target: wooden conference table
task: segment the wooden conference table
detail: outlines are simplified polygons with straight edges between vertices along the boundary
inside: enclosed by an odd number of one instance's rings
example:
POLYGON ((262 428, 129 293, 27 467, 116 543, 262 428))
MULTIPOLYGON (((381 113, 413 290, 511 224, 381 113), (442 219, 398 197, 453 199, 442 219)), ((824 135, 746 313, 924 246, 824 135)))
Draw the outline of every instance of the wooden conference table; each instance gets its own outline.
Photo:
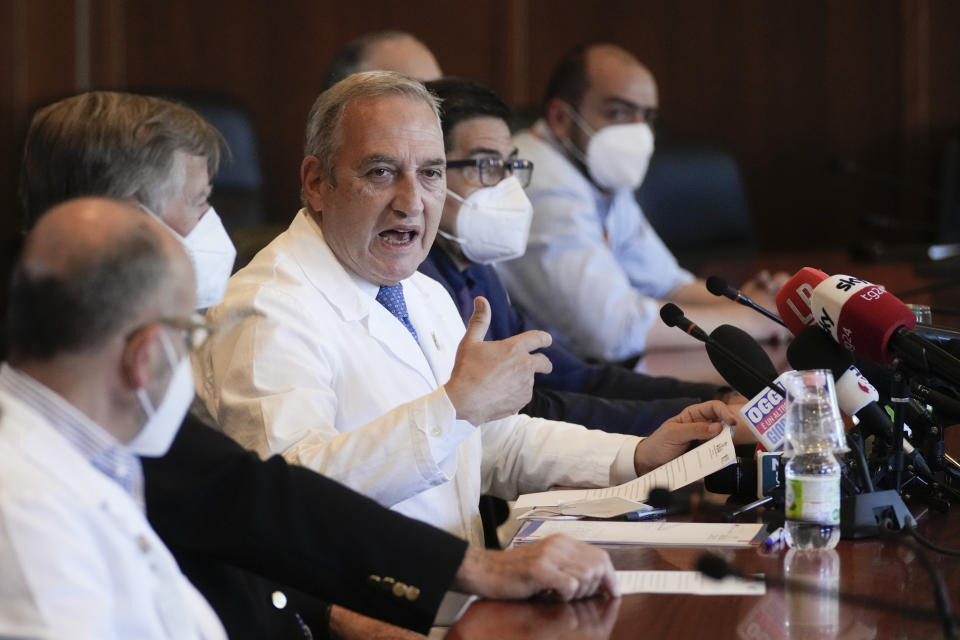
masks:
MULTIPOLYGON (((737 638, 747 640, 774 640, 791 638, 835 638, 849 640, 943 637, 942 627, 935 615, 925 621, 904 618, 886 608, 872 609, 831 598, 805 595, 769 586, 764 596, 711 596, 636 594, 613 600, 593 599, 570 604, 479 601, 472 604, 446 637, 450 640, 497 639, 536 639, 737 638)), ((782 581, 786 573, 820 587, 935 610, 931 579, 913 552, 887 539, 841 540, 835 550, 813 554, 792 553, 783 545, 774 548, 720 549, 715 552, 747 573, 761 573, 782 581)), ((816 266, 829 273, 850 273, 882 284, 893 292, 923 285, 925 281, 914 276, 908 265, 851 265, 843 254, 816 257, 782 256, 771 267, 793 273, 802 266, 816 266)), ((681 547, 607 546, 615 567, 626 570, 694 570, 703 549, 681 547)), ((921 534, 945 547, 960 548, 960 505, 945 513, 934 512, 922 504, 907 502, 921 534)), ((715 375, 701 347, 678 356, 669 352, 647 364, 650 373, 682 375, 685 370, 701 371, 700 379, 712 379, 715 375)), ((946 583, 955 616, 960 610, 960 559, 927 551, 946 583)), ((947 452, 960 453, 960 426, 947 430, 947 452)), ((734 282, 752 272, 749 266, 719 274, 734 282)), ((701 511, 677 519, 712 520, 701 511)), ((907 301, 932 303, 934 299, 920 296, 907 301)), ((705 501, 723 500, 721 496, 705 494, 705 501)), ((772 350, 775 359, 783 350, 772 350)), ((953 317, 942 324, 955 324, 953 317)))

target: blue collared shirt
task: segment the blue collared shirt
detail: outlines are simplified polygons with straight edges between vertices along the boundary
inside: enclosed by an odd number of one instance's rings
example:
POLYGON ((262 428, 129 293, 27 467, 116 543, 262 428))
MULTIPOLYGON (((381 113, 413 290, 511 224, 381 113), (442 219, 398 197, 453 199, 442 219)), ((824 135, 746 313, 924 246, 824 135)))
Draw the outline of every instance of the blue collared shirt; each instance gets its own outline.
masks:
POLYGON ((143 473, 140 459, 131 451, 61 396, 30 376, 14 368, 6 362, 0 365, 0 389, 18 398, 41 416, 77 450, 94 467, 121 486, 141 509, 145 510, 143 473))

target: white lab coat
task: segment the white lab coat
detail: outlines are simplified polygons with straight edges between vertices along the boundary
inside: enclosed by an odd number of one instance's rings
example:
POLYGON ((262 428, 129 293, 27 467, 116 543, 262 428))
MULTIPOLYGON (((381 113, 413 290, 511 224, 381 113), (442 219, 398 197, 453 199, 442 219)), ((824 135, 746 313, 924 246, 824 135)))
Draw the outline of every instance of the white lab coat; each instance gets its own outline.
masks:
POLYGON ((208 318, 220 327, 194 362, 200 392, 213 419, 241 444, 265 456, 281 452, 289 461, 313 468, 406 515, 422 520, 479 544, 483 541, 477 505, 481 491, 509 497, 555 485, 604 486, 633 477, 630 465, 637 438, 591 431, 576 425, 518 416, 483 424, 479 429, 457 418, 442 385, 449 379, 464 326, 452 299, 441 285, 417 272, 402 283, 410 318, 420 338, 419 346, 405 327, 374 299, 378 288, 345 270, 324 242, 319 225, 303 210, 286 230, 231 279, 222 303, 208 312, 208 318))
POLYGON ((43 417, 6 392, 0 392, 0 617, 0 637, 88 640, 169 639, 219 639, 227 637, 213 610, 180 571, 175 561, 132 498, 119 486, 88 463, 43 417))

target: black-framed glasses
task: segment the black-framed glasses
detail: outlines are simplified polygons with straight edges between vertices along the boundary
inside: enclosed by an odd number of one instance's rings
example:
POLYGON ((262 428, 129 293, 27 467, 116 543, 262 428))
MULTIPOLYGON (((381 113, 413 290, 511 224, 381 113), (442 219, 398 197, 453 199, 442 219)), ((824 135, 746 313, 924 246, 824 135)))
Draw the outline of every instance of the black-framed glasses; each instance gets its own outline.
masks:
POLYGON ((449 169, 457 169, 464 170, 466 178, 485 186, 494 186, 504 179, 508 171, 515 176, 524 188, 530 184, 534 164, 528 160, 507 160, 497 157, 487 157, 448 161, 445 166, 449 169))

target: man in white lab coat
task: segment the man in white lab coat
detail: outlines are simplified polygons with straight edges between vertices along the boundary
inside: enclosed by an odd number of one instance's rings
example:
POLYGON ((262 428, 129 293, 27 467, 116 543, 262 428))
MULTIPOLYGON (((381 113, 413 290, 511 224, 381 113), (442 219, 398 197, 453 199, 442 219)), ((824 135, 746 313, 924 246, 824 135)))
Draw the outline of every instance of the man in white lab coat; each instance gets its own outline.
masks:
POLYGON ((97 198, 64 203, 42 217, 29 237, 11 283, 9 314, 10 359, 0 370, 0 637, 32 638, 125 639, 129 638, 210 639, 227 637, 214 612, 178 568, 177 563, 146 520, 140 455, 160 456, 168 449, 194 394, 185 338, 196 327, 193 267, 180 245, 159 223, 126 204, 97 198))
POLYGON ((597 487, 627 481, 677 456, 693 440, 710 438, 735 416, 717 401, 693 406, 645 439, 590 431, 580 426, 514 414, 530 398, 534 372, 550 370, 549 360, 534 351, 550 343, 549 334, 533 330, 503 341, 483 342, 490 311, 481 297, 466 330, 453 302, 442 285, 415 271, 434 241, 445 192, 445 158, 436 100, 420 83, 390 71, 355 74, 321 94, 310 112, 301 175, 304 206, 288 229, 231 279, 223 302, 208 313, 221 330, 195 360, 201 396, 214 419, 240 443, 265 455, 275 452, 332 477, 398 511, 482 545, 477 501, 482 492, 507 498, 556 485, 597 487))

